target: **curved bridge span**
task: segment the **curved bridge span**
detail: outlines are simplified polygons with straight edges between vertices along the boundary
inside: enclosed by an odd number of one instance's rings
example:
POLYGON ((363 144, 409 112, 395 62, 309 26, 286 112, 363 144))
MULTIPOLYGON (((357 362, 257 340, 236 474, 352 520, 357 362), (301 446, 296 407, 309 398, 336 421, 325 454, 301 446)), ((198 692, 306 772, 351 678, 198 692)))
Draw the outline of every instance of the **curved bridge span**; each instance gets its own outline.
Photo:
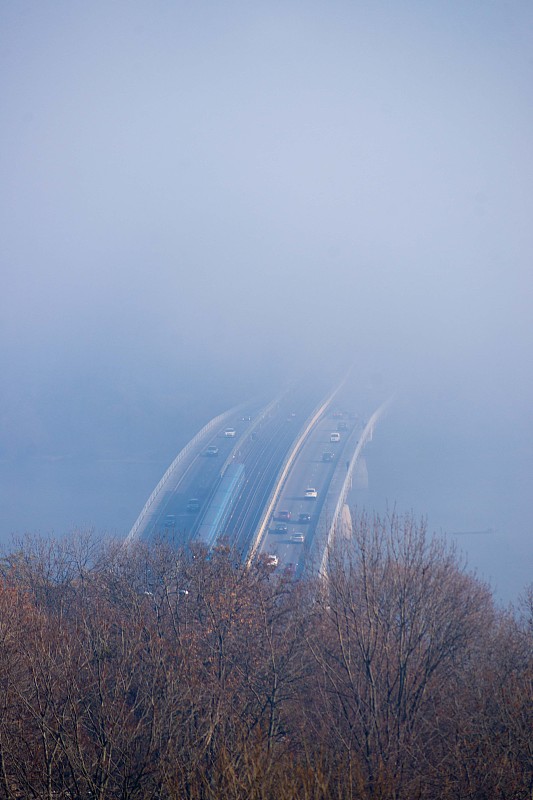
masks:
POLYGON ((338 530, 355 468, 363 449, 372 438, 374 429, 390 402, 381 403, 364 422, 370 399, 355 401, 345 379, 321 396, 314 387, 294 387, 266 403, 257 400, 243 403, 215 417, 200 430, 172 462, 148 499, 126 539, 126 544, 141 539, 147 541, 162 539, 181 547, 195 542, 209 548, 223 541, 236 548, 244 560, 262 559, 269 568, 288 571, 296 577, 307 571, 320 571, 325 568, 328 548, 338 530))

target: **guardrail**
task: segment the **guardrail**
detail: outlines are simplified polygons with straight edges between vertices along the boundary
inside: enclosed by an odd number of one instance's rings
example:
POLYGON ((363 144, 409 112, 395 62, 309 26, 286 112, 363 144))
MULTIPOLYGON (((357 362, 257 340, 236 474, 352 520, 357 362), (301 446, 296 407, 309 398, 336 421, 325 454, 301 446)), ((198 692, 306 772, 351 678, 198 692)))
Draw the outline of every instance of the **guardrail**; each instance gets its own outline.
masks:
POLYGON ((296 443, 285 459, 281 468, 279 477, 274 487, 271 492, 260 520, 255 538, 247 558, 247 565, 250 564, 263 541, 267 527, 268 522, 271 516, 288 474, 305 440, 313 428, 344 384, 347 378, 347 375, 341 382, 317 408, 312 414, 305 426, 296 443))
POLYGON ((224 423, 227 418, 245 406, 245 404, 240 404, 219 415, 206 424, 178 454, 166 471, 146 502, 137 519, 125 540, 125 544, 129 544, 133 541, 142 525, 143 525, 152 505, 158 496, 165 484, 170 478, 175 469, 212 429, 224 423))
POLYGON ((373 413, 368 421, 358 442, 347 469, 345 478, 332 516, 327 535, 320 567, 320 574, 325 575, 327 571, 326 567, 330 549, 334 538, 341 513, 351 487, 353 471, 363 448, 372 437, 373 430, 374 426, 385 411, 393 399, 389 398, 373 413))

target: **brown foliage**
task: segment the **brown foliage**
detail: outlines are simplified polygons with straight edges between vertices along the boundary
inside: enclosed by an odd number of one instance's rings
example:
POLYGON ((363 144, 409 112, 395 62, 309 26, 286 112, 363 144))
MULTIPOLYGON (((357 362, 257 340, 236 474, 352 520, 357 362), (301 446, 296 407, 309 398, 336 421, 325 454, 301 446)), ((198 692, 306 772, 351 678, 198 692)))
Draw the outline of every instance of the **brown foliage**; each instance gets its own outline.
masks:
POLYGON ((392 517, 386 520, 359 518, 351 539, 331 553, 327 578, 295 584, 260 567, 246 569, 230 550, 177 552, 164 545, 124 547, 117 543, 95 543, 87 535, 58 543, 35 539, 22 542, 0 563, 0 798, 146 798, 204 800, 329 800, 333 798, 531 798, 531 700, 533 635, 526 597, 521 614, 496 612, 488 589, 464 571, 455 554, 440 541, 428 538, 423 523, 392 517))

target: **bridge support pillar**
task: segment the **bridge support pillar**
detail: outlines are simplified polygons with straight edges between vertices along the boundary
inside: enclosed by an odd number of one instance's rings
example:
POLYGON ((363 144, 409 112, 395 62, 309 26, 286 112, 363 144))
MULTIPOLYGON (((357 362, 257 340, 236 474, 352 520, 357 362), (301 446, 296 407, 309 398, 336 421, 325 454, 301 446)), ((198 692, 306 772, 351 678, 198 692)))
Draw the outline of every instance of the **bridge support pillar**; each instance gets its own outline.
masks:
POLYGON ((364 456, 360 455, 354 467, 353 474, 353 485, 357 489, 364 490, 368 489, 369 483, 368 470, 366 460, 364 456))
POLYGON ((341 513, 339 522, 338 533, 341 539, 350 539, 353 525, 352 518, 349 506, 344 503, 341 513))

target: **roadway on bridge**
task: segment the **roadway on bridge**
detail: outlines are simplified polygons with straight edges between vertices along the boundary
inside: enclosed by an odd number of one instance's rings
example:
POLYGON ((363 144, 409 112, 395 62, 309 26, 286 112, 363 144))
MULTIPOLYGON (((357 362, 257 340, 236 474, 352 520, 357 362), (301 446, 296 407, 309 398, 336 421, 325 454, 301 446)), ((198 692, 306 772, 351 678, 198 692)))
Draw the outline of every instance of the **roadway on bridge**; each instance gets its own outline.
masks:
POLYGON ((253 419, 263 411, 263 405, 255 403, 244 406, 226 417, 222 423, 203 437, 180 465, 172 479, 161 492, 142 530, 141 537, 148 541, 158 538, 168 539, 177 545, 185 544, 190 540, 203 509, 214 491, 219 480, 222 466, 241 440, 246 437, 249 428, 253 419), (233 435, 226 435, 226 431, 234 431, 233 435))
POLYGON ((226 526, 223 535, 226 540, 237 548, 244 557, 250 548, 264 507, 275 484, 282 464, 293 443, 301 421, 310 412, 309 403, 300 403, 291 401, 282 403, 272 413, 267 425, 258 431, 256 438, 251 442, 248 451, 242 458, 246 471, 245 484, 226 526))
POLYGON ((283 485, 259 552, 266 559, 271 560, 273 566, 280 571, 286 570, 298 577, 303 573, 307 557, 311 550, 320 514, 328 514, 328 508, 324 506, 329 485, 336 469, 343 469, 345 460, 350 458, 351 452, 345 454, 345 444, 355 428, 361 428, 361 422, 353 411, 332 411, 328 410, 310 432, 283 485))
POLYGON ((144 540, 165 539, 179 546, 194 540, 210 503, 213 499, 225 468, 230 463, 242 463, 245 467, 245 479, 232 512, 218 538, 222 536, 244 554, 250 546, 264 503, 272 489, 283 461, 300 427, 317 400, 316 391, 296 390, 288 391, 267 406, 251 405, 226 418, 223 425, 204 437, 157 500, 141 535, 144 540))

